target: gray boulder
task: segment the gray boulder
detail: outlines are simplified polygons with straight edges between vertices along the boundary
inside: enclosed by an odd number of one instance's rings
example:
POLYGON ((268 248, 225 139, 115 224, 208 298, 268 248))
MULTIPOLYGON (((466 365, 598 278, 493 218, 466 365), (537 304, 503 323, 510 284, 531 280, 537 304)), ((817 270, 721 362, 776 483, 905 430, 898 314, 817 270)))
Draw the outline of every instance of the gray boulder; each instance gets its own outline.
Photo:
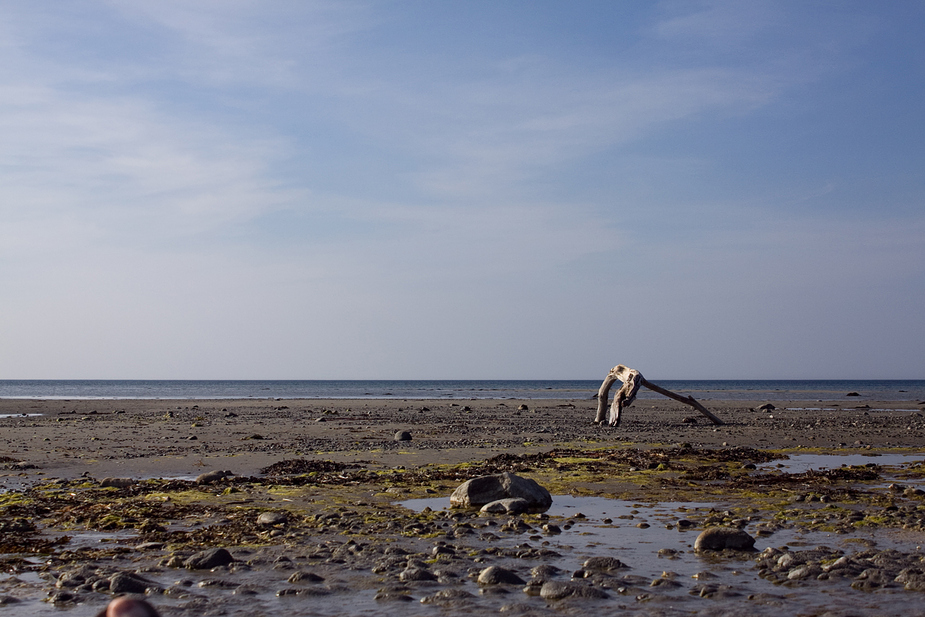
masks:
POLYGON ((712 527, 703 531, 696 540, 694 547, 696 551, 715 550, 715 551, 727 549, 749 551, 754 550, 755 539, 745 532, 739 529, 732 527, 712 527))
POLYGON ((549 492, 534 480, 521 477, 507 472, 499 474, 474 478, 465 482, 454 491, 450 499, 451 506, 469 508, 483 506, 492 502, 504 499, 519 498, 525 500, 529 505, 529 511, 544 511, 552 505, 552 498, 549 492))

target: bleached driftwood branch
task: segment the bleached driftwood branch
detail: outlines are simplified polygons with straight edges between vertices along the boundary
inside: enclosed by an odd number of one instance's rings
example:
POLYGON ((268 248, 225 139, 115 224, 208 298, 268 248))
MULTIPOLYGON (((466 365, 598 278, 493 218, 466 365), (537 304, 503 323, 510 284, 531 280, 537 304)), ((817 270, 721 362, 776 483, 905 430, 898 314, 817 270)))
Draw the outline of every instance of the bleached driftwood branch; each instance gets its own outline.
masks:
POLYGON ((609 426, 619 426, 622 410, 630 406, 635 399, 640 387, 645 387, 663 395, 693 407, 717 425, 724 425, 723 421, 713 414, 691 396, 685 397, 660 387, 646 380, 639 371, 627 367, 623 365, 618 365, 612 369, 605 378, 598 392, 598 407, 595 422, 603 423, 611 387, 615 381, 621 381, 623 385, 616 394, 610 409, 609 426))

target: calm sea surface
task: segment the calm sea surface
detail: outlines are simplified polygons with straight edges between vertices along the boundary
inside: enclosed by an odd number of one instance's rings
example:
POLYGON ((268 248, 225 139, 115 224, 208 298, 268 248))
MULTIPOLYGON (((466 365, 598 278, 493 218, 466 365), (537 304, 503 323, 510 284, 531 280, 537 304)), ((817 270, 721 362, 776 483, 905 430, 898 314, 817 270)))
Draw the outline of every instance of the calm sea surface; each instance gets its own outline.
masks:
MULTIPOLYGON (((47 399, 232 399, 259 398, 318 399, 346 398, 451 399, 502 398, 527 399, 589 399, 598 391, 602 378, 591 380, 123 380, 0 380, 0 398, 47 399)), ((691 395, 700 400, 769 400, 830 401, 843 400, 850 391, 861 395, 850 400, 925 401, 925 380, 659 380, 654 383, 681 394, 691 395)), ((656 398, 661 396, 642 388, 639 399, 656 398)))

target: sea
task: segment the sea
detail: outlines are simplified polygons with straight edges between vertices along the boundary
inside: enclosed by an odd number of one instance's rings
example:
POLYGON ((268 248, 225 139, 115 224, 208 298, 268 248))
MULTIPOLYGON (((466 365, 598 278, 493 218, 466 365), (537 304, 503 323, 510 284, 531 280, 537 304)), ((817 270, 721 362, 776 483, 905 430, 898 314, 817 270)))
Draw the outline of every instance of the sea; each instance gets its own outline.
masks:
MULTIPOLYGON (((596 394, 603 378, 583 380, 0 380, 0 398, 11 399, 343 399, 550 399, 589 400, 596 394)), ((798 401, 925 401, 925 380, 656 380, 656 385, 699 400, 798 401)), ((637 398, 645 400, 662 396, 643 388, 637 398)))

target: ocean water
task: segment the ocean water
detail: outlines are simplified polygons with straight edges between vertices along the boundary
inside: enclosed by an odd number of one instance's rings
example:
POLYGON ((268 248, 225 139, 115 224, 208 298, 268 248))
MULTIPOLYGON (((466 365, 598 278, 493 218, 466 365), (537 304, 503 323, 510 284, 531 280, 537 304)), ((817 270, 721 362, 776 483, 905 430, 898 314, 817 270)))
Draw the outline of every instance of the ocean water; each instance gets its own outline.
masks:
MULTIPOLYGON (((0 380, 0 398, 35 399, 224 399, 269 398, 298 399, 363 399, 386 398, 409 399, 590 399, 597 393, 602 377, 598 379, 580 380, 0 380)), ((801 401, 925 401, 925 380, 656 380, 656 384, 683 395, 690 395, 698 400, 801 401), (846 397, 851 392, 859 393, 858 397, 846 397)), ((644 387, 639 394, 638 399, 662 398, 644 387)))

